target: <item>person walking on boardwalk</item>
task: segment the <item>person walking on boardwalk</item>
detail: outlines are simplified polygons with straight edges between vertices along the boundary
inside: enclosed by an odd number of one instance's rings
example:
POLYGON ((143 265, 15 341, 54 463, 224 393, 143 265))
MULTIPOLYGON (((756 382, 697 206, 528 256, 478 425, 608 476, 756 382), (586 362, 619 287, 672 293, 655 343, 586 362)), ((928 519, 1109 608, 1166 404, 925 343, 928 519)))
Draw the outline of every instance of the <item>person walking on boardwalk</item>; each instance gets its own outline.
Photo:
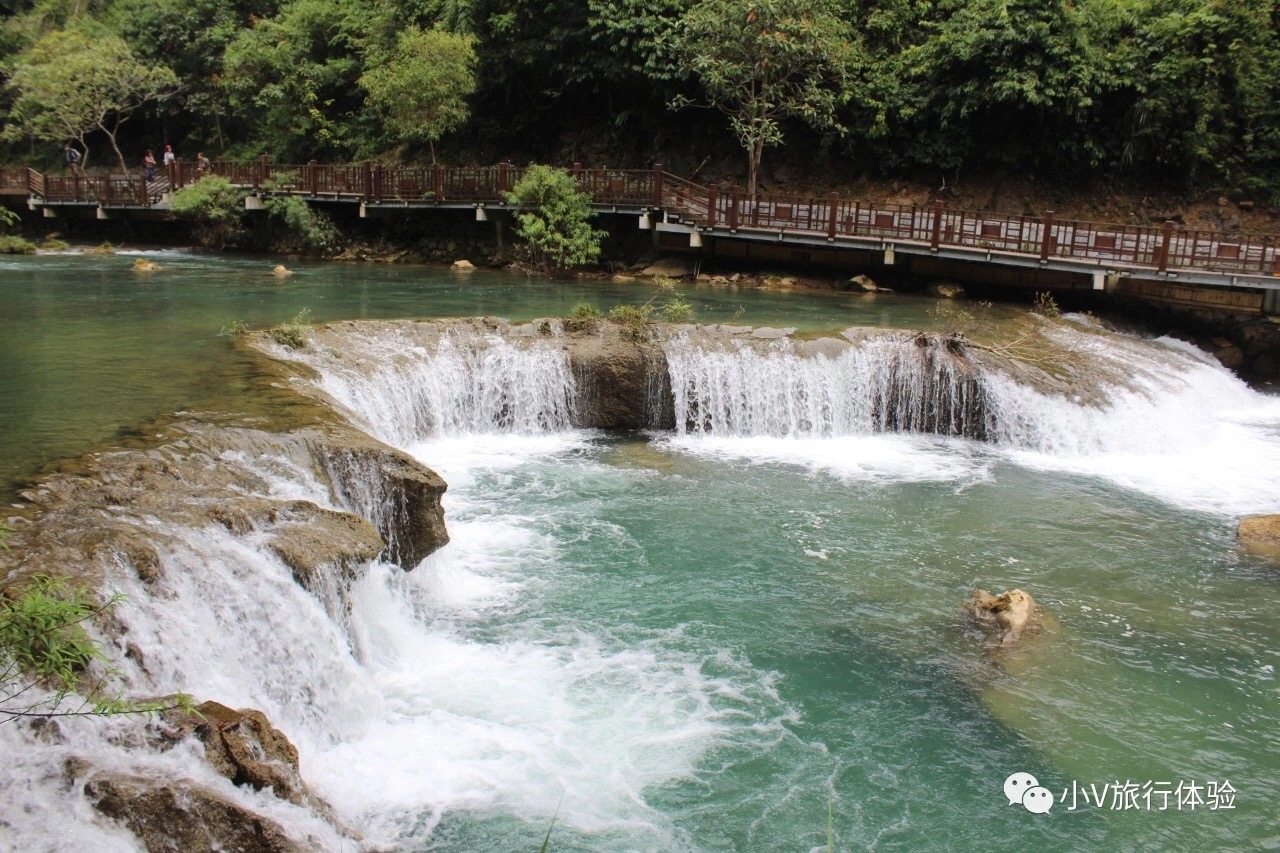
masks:
POLYGON ((156 160, 151 149, 146 149, 143 159, 143 164, 146 174, 146 179, 149 181, 153 180, 156 167, 156 160))
POLYGON ((64 155, 67 168, 74 174, 81 172, 80 165, 82 158, 81 152, 73 146, 72 142, 68 142, 64 149, 64 155))

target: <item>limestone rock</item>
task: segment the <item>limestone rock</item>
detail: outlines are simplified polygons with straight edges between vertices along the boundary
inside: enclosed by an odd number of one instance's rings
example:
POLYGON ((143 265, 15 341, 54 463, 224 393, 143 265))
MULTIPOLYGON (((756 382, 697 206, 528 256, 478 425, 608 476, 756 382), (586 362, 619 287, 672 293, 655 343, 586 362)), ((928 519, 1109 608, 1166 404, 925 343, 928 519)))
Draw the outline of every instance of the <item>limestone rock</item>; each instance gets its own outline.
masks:
POLYGON ((440 498, 448 486, 438 474, 404 453, 370 439, 362 443, 349 440, 338 443, 320 442, 316 448, 318 456, 343 504, 371 522, 385 544, 388 559, 407 571, 411 571, 427 556, 449 542, 440 498))
POLYGON ((1253 553, 1274 558, 1280 561, 1280 513, 1247 517, 1238 522, 1237 537, 1242 547, 1253 553))
POLYGON ((299 805, 305 804, 312 798, 300 776, 298 751, 285 735, 273 726, 262 712, 252 709, 235 710, 214 701, 207 701, 197 706, 198 715, 171 710, 164 719, 173 729, 177 740, 192 734, 204 743, 207 762, 219 773, 238 785, 247 785, 257 790, 272 789, 276 796, 299 805))
POLYGON ((860 274, 852 277, 847 281, 851 289, 859 289, 865 292, 872 293, 878 292, 879 286, 868 276, 860 274))
POLYGON ((930 295, 940 298, 947 299, 961 299, 965 294, 964 288, 960 284, 952 282, 935 282, 927 287, 926 292, 930 295))
POLYGON ((152 272, 161 270, 163 268, 158 264, 143 258, 136 258, 131 268, 136 272, 152 272))
POLYGON ((964 609, 974 622, 992 634, 1000 644, 1007 645, 1017 642, 1028 628, 1032 627, 1041 610, 1031 596, 1020 589, 1015 589, 994 597, 985 590, 975 590, 965 603, 964 609))
POLYGON ((293 272, 281 264, 278 264, 273 267, 272 274, 278 278, 282 278, 292 276, 293 272))
POLYGON ((266 545, 289 566, 299 584, 315 592, 322 573, 334 568, 348 579, 355 579, 361 570, 383 550, 383 542, 372 523, 353 514, 325 509, 306 501, 293 501, 278 515, 266 545))
POLYGON ((683 259, 669 258, 660 260, 644 268, 639 274, 640 276, 680 278, 693 275, 693 267, 691 262, 683 259))
POLYGON ((473 263, 468 260, 460 259, 453 262, 451 269, 456 272, 473 272, 476 268, 473 263))
POLYGON ((314 847, 293 840, 278 822, 254 812, 213 790, 187 780, 175 779, 169 780, 111 772, 98 772, 84 784, 84 792, 96 809, 107 817, 122 823, 140 839, 150 853, 182 853, 195 850, 258 851, 264 853, 305 853, 314 847))

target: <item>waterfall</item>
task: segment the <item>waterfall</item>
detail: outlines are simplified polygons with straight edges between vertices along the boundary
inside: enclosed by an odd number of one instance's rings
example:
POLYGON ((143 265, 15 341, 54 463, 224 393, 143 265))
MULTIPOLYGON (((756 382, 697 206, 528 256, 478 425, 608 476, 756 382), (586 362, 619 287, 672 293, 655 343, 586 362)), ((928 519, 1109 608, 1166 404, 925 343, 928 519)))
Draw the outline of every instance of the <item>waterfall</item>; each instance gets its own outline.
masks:
POLYGON ((308 364, 320 373, 319 387, 360 419, 373 435, 400 448, 429 437, 487 433, 532 434, 567 430, 572 424, 575 386, 567 355, 558 348, 542 345, 518 346, 498 336, 444 335, 432 349, 392 332, 382 335, 356 336, 344 354, 326 349, 304 350, 287 356, 308 364))
POLYGON ((891 432, 924 432, 984 439, 988 431, 986 393, 972 366, 938 346, 905 334, 869 338, 863 345, 846 348, 832 358, 825 355, 802 356, 785 340, 762 352, 746 345, 730 348, 702 348, 678 338, 666 347, 677 432, 683 434, 797 437, 823 437, 891 432))

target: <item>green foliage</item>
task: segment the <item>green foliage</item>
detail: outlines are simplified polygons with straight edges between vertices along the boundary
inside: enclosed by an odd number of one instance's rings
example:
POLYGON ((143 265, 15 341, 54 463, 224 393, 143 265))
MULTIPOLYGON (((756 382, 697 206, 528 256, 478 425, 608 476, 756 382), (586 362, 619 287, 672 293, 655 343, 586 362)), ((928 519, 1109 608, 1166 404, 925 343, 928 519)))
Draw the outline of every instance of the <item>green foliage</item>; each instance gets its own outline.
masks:
POLYGON ((202 178, 194 184, 176 191, 173 195, 171 210, 177 215, 193 222, 195 235, 202 245, 219 248, 235 243, 245 232, 243 220, 245 192, 235 187, 225 178, 210 175, 202 178))
POLYGON ((364 54, 372 38, 377 19, 373 5, 342 0, 292 0, 282 4, 277 15, 257 21, 251 28, 244 29, 226 46, 222 82, 232 112, 250 128, 249 138, 259 150, 273 151, 287 162, 311 158, 328 159, 349 157, 368 130, 358 80, 365 67, 364 54))
POLYGON ((266 199, 264 208, 270 217, 282 226, 285 233, 277 245, 276 249, 291 250, 296 249, 324 253, 340 249, 341 236, 330 218, 314 208, 303 198, 296 196, 277 196, 266 199))
MULTIPOLYGON (((816 130, 845 131, 837 119, 837 111, 848 95, 847 81, 857 57, 851 30, 830 0, 703 0, 689 10, 669 38, 672 52, 702 85, 706 104, 727 116, 734 134, 748 154, 750 196, 754 197, 764 148, 783 144, 783 119, 798 118, 816 130)), ((697 101, 682 95, 671 103, 677 109, 697 101)))
POLYGON ((461 126, 470 115, 466 99, 474 92, 476 56, 472 37, 439 30, 424 30, 411 26, 398 36, 394 50, 380 62, 372 63, 358 81, 366 93, 366 104, 382 118, 388 132, 399 141, 426 140, 431 146, 433 164, 435 160, 434 145, 444 134, 461 126))
MULTIPOLYGON (((22 717, 150 713, 176 707, 191 709, 192 698, 182 693, 166 701, 141 703, 129 701, 104 690, 107 681, 115 672, 102 664, 106 661, 95 641, 86 632, 83 624, 118 605, 124 598, 116 594, 100 604, 85 590, 73 586, 63 578, 37 576, 21 590, 9 589, 0 594, 0 722, 22 717), (63 706, 67 697, 77 691, 87 698, 72 710, 63 706), (91 674, 93 667, 102 671, 97 677, 91 674)), ((0 529, 7 537, 8 531, 0 524, 0 529)))
POLYGON ((5 138, 13 139, 22 134, 49 141, 79 140, 83 151, 82 167, 89 164, 90 150, 86 139, 94 130, 104 133, 117 157, 121 171, 129 172, 116 140, 121 125, 147 103, 167 97, 178 88, 177 78, 167 67, 147 65, 139 61, 122 38, 87 25, 82 29, 51 31, 16 59, 6 88, 14 99, 5 138))
POLYGON ((234 337, 246 334, 249 328, 245 322, 238 320, 234 320, 223 326, 219 332, 219 336, 228 337, 234 337))
POLYGON ((18 224, 20 218, 17 212, 7 207, 0 206, 0 227, 6 227, 18 224))
POLYGON ((310 308, 304 308, 289 321, 278 324, 269 330, 270 336, 279 344, 295 349, 301 349, 305 347, 307 342, 305 333, 310 323, 310 308))
POLYGON ((585 301, 580 301, 573 306, 569 314, 569 318, 577 320, 591 320, 600 319, 602 315, 599 309, 592 304, 585 301))
POLYGON ((659 293, 649 301, 652 305, 660 296, 664 298, 662 305, 656 309, 656 313, 666 322, 677 323, 687 323, 693 318, 693 306, 687 302, 677 290, 678 284, 676 280, 666 277, 657 277, 654 284, 659 288, 659 293))
POLYGON ((4 235, 0 237, 0 254, 34 254, 36 251, 36 246, 30 241, 15 235, 4 235))
POLYGON ((50 238, 41 242, 38 247, 41 251, 58 252, 63 252, 69 250, 69 244, 63 240, 54 238, 50 238))
POLYGON ((645 330, 647 326, 652 320, 654 310, 650 302, 640 306, 630 305, 618 305, 611 309, 608 315, 609 321, 619 324, 635 336, 639 337, 645 330))
POLYGON ((598 258, 605 232, 593 228, 590 223, 595 214, 588 195, 580 191, 573 177, 565 171, 539 165, 528 168, 521 179, 505 197, 508 204, 520 206, 520 211, 516 213, 517 233, 531 248, 548 274, 555 268, 568 268, 589 264, 598 258))

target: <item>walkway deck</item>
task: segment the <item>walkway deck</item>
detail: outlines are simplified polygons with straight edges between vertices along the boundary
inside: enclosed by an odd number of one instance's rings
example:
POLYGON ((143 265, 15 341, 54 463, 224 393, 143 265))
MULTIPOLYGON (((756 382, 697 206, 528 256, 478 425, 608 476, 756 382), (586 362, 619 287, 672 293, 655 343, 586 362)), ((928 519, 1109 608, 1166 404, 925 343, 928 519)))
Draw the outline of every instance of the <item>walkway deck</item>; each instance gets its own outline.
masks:
MULTIPOLYGON (((1173 281, 1190 285, 1280 291, 1280 235, 1223 232, 1175 227, 1175 222, 1146 226, 1059 219, 1050 211, 1035 217, 951 208, 940 202, 930 206, 910 206, 843 198, 834 193, 824 197, 761 195, 753 202, 741 190, 698 185, 662 170, 583 169, 575 165, 572 173, 599 211, 634 214, 661 231, 688 234, 692 246, 709 237, 809 247, 823 246, 931 256, 1004 266, 1054 269, 1074 273, 1173 281)), ((297 164, 275 164, 262 159, 251 161, 214 161, 206 171, 180 160, 152 180, 48 175, 29 169, 0 169, 0 193, 25 193, 32 208, 97 207, 101 211, 168 210, 171 190, 190 185, 209 172, 259 196, 296 195, 316 202, 360 205, 361 214, 398 209, 511 209, 502 196, 520 180, 525 169, 508 164, 484 167, 297 164)), ((1269 293, 1266 302, 1274 307, 1277 294, 1269 293)))

